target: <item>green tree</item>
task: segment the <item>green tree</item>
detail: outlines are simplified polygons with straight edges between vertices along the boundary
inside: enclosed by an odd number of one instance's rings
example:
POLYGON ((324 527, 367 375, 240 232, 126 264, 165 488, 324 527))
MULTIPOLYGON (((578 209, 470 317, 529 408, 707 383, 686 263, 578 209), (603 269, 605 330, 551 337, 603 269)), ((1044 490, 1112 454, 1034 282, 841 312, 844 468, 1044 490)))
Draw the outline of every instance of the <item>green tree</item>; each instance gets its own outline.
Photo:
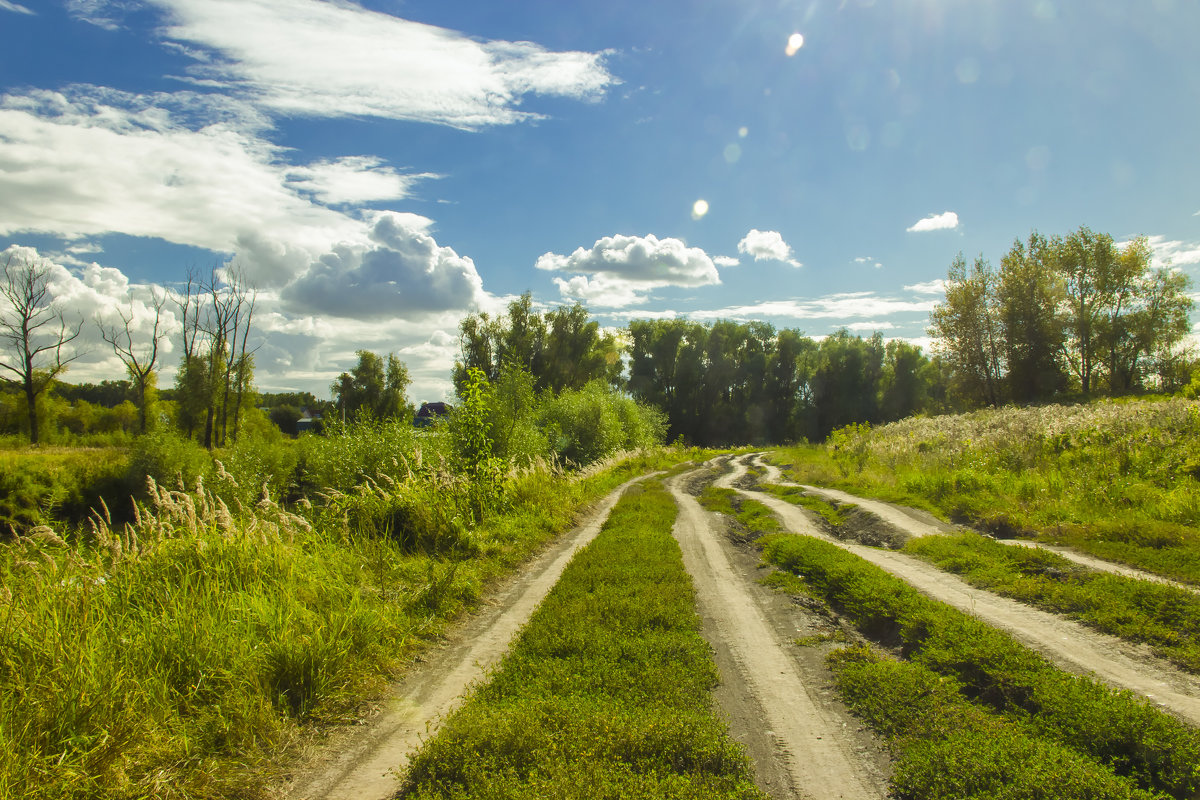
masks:
POLYGON ((1019 403, 1046 402, 1056 395, 1066 386, 1066 377, 1060 360, 1065 334, 1062 308, 1065 298, 1065 288, 1057 263, 1058 242, 1050 240, 1034 231, 1026 243, 1016 240, 1002 259, 996 294, 1000 331, 1004 344, 1004 358, 1008 368, 1006 382, 1009 398, 1019 403))
POLYGON ((1121 259, 1109 234, 1096 234, 1086 227, 1081 227, 1058 243, 1058 267, 1063 280, 1067 313, 1064 354, 1068 365, 1079 384, 1080 391, 1087 398, 1095 389, 1095 376, 1104 363, 1103 352, 1103 326, 1112 301, 1114 287, 1119 284, 1118 274, 1122 269, 1121 259))
POLYGON ((937 304, 930 315, 930 333, 935 339, 935 346, 943 356, 950 369, 953 392, 968 404, 997 406, 1001 403, 1002 355, 1003 344, 996 299, 998 283, 996 273, 982 256, 977 257, 969 273, 963 255, 959 253, 948 270, 944 302, 937 304))
POLYGON ((494 319, 485 312, 468 316, 460 324, 460 356, 454 367, 453 378, 456 390, 461 395, 471 369, 479 369, 488 381, 495 381, 507 367, 517 367, 533 375, 535 391, 560 392, 568 388, 579 388, 596 378, 618 384, 621 372, 620 347, 614 336, 601 332, 598 322, 589 320, 587 309, 578 304, 553 310, 542 316, 534 310, 530 293, 526 293, 509 304, 506 315, 494 319))
POLYGON ((902 419, 924 410, 928 405, 929 388, 927 367, 929 362, 919 347, 900 340, 893 340, 886 343, 880 385, 879 413, 880 421, 889 422, 902 419))
POLYGON ((406 394, 411 381, 407 367, 393 354, 388 354, 387 359, 367 350, 357 350, 358 361, 349 373, 342 373, 331 385, 337 408, 347 419, 366 415, 378 419, 393 419, 411 416, 411 409, 406 394))

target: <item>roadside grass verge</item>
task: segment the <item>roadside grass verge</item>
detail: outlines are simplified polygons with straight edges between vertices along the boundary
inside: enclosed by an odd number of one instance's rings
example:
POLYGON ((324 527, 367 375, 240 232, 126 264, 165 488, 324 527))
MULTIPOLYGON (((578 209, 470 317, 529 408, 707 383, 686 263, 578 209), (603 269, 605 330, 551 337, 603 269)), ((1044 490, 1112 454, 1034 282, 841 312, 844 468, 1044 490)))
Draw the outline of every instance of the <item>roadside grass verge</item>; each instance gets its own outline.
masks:
MULTIPOLYGON (((806 536, 780 535, 764 539, 764 558, 798 576, 870 638, 896 648, 910 664, 936 675, 938 687, 944 683, 976 707, 995 715, 995 721, 976 726, 962 722, 910 734, 905 719, 929 692, 919 689, 908 704, 887 696, 893 689, 878 676, 859 682, 863 696, 846 695, 856 707, 877 709, 866 716, 883 732, 897 737, 901 761, 897 781, 922 774, 921 784, 903 784, 908 797, 956 797, 1008 796, 1006 785, 1045 786, 1046 797, 1136 796, 1126 778, 1144 790, 1180 798, 1192 797, 1200 787, 1200 733, 1127 692, 1111 689, 1091 679, 1063 672, 998 630, 917 592, 904 582, 833 545, 806 536), (1090 771, 1109 788, 1100 793, 1088 782, 1073 783, 1081 758, 1103 766, 1111 779, 1090 771), (1020 749, 1031 758, 1016 758, 1005 746, 1005 726, 1016 726, 1020 749), (952 741, 937 731, 953 733, 952 741)), ((930 682, 918 672, 898 673, 897 681, 930 682)))
POLYGON ((132 525, 121 527, 98 515, 91 530, 67 538, 43 526, 0 548, 0 798, 263 798, 273 769, 302 734, 305 725, 351 718, 360 701, 377 691, 456 616, 476 602, 489 582, 508 572, 573 523, 576 510, 636 473, 675 462, 681 454, 667 448, 581 478, 545 469, 524 471, 507 479, 506 512, 451 531, 471 546, 444 550, 415 548, 372 527, 357 528, 326 517, 321 525, 268 501, 234 514, 212 491, 151 488, 132 525))
POLYGON ((409 798, 748 798, 764 799, 749 777, 749 761, 714 713, 711 691, 718 678, 694 606, 694 591, 670 531, 677 511, 668 493, 655 483, 629 488, 592 545, 577 554, 495 672, 413 757, 402 796, 409 798))
POLYGON ((1150 644, 1157 654, 1192 672, 1200 672, 1200 595, 1178 587, 1086 569, 1053 552, 1004 544, 971 532, 955 535, 916 538, 907 543, 904 550, 960 576, 972 585, 1056 613, 1067 615, 1103 632, 1132 641, 1150 644))
POLYGON ((1170 399, 1098 402, 1076 406, 1013 407, 932 418, 916 417, 876 428, 860 426, 835 432, 829 443, 776 450, 771 458, 800 483, 825 485, 921 508, 999 535, 1029 535, 1186 582, 1200 584, 1200 460, 1194 444, 1200 435, 1200 400, 1170 399))
POLYGON ((884 659, 863 646, 839 650, 828 657, 839 690, 849 706, 887 738, 896 757, 890 788, 892 797, 928 800, 998 799, 1099 800, 1122 798, 1145 800, 1163 795, 1140 788, 1078 752, 1037 735, 1021 725, 992 714, 966 700, 957 682, 916 663, 884 659))

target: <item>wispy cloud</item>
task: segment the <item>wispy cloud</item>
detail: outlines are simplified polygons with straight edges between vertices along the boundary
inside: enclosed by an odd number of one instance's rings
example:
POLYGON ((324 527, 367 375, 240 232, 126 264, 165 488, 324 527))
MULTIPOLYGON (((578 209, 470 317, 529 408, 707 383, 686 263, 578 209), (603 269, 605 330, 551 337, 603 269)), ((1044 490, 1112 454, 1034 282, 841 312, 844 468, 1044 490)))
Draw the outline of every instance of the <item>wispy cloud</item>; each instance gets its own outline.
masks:
POLYGON ((675 310, 647 313, 642 311, 606 312, 605 315, 616 319, 685 317, 698 320, 714 320, 725 319, 743 321, 767 319, 780 320, 832 320, 839 326, 857 330, 893 329, 898 325, 885 321, 855 322, 862 319, 873 320, 900 314, 926 314, 937 304, 931 300, 884 296, 871 291, 835 294, 811 299, 799 298, 765 301, 758 303, 682 312, 675 310))
POLYGON ((0 0, 0 10, 10 11, 27 15, 35 15, 35 12, 24 6, 9 0, 0 0))
POLYGON ((1186 242, 1179 240, 1169 240, 1163 235, 1148 236, 1148 242, 1153 252, 1153 265, 1157 267, 1169 265, 1177 266, 1195 264, 1200 264, 1200 242, 1186 242))
POLYGON ((931 215, 920 220, 906 229, 909 232, 924 232, 938 230, 953 229, 958 227, 959 223, 958 215, 952 211, 947 211, 940 214, 931 215))
POLYGON ((882 263, 871 256, 861 256, 854 259, 854 263, 866 266, 870 266, 876 269, 882 269, 882 263))
POLYGON ((604 66, 605 53, 550 51, 532 42, 480 41, 451 30, 409 21, 350 2, 323 2, 319 0, 148 0, 166 12, 165 36, 175 43, 210 51, 212 55, 191 69, 192 79, 246 93, 277 114, 316 117, 366 116, 421 121, 468 129, 516 122, 539 115, 515 108, 526 95, 547 95, 581 99, 597 98, 618 81, 604 66))
POLYGON ((944 294, 946 283, 945 279, 936 279, 931 281, 908 285, 904 286, 903 289, 917 294, 944 294))
POLYGON ((738 244, 738 252, 753 256, 755 261, 764 260, 778 261, 798 268, 804 265, 793 258, 793 250, 783 239, 781 233, 774 231, 762 231, 752 228, 738 244))

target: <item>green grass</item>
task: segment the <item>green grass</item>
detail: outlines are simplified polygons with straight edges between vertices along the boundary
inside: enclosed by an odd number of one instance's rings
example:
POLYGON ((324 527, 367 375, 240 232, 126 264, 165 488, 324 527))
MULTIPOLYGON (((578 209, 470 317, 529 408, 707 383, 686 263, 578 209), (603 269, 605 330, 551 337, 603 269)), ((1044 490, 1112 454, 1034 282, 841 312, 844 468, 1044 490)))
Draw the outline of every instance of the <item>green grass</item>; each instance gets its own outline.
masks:
POLYGON ((1142 800, 1161 795, 1138 788, 1132 780, 1118 776, 1081 753, 1031 732, 1027 727, 987 712, 966 700, 957 682, 918 664, 881 658, 864 647, 840 649, 829 657, 839 691, 851 708, 888 739, 896 756, 890 787, 893 797, 929 800, 961 800, 965 798, 1027 800, 1102 800, 1122 798, 1142 800))
POLYGON ((749 764, 741 748, 730 740, 714 712, 711 691, 718 676, 699 628, 692 587, 670 531, 677 509, 660 485, 629 489, 595 541, 575 557, 495 673, 413 758, 403 796, 413 798, 764 798, 749 779, 749 764))
POLYGON ((836 503, 807 494, 803 488, 796 486, 788 486, 773 484, 767 484, 760 487, 767 493, 791 503, 804 507, 814 512, 824 519, 832 528, 838 528, 845 525, 851 512, 857 507, 852 504, 836 503))
POLYGON ((703 506, 709 510, 728 515, 737 519, 740 524, 756 538, 760 535, 783 532, 783 528, 773 514, 766 506, 745 497, 735 490, 708 486, 698 498, 703 506))
POLYGON ((679 455, 664 451, 578 479, 545 470, 515 474, 508 484, 507 511, 465 531, 474 546, 468 551, 415 550, 388 536, 366 535, 336 523, 312 528, 305 519, 269 503, 235 518, 215 496, 157 490, 129 531, 103 524, 67 541, 46 529, 0 547, 0 798, 256 798, 308 724, 344 718, 480 596, 489 582, 513 569, 572 523, 576 510, 631 476, 679 455))
MULTIPOLYGON (((928 795, 916 790, 901 796, 987 796, 987 789, 950 789, 948 795, 937 788, 942 771, 959 762, 974 763, 973 773, 980 771, 1017 784, 1037 785, 1037 774, 1063 776, 1071 772, 1077 756, 1101 765, 1118 777, 1128 777, 1143 789, 1182 798, 1200 791, 1200 733, 1127 692, 1112 690, 1094 681, 1060 671, 1037 654, 976 619, 923 596, 902 581, 835 546, 805 536, 781 535, 765 539, 764 558, 804 579, 811 590, 852 621, 866 635, 898 649, 908 661, 950 683, 962 697, 1002 718, 1003 724, 1019 726, 1027 753, 1045 753, 1027 764, 1019 776, 1010 753, 997 745, 1000 729, 985 728, 972 739, 937 750, 937 736, 923 738, 925 764, 941 764, 941 768, 925 767, 928 795), (1067 759, 1062 747, 1077 754, 1067 759)), ((886 685, 867 681, 870 697, 860 702, 901 711, 902 705, 887 699, 886 685)), ((885 725, 880 729, 892 736, 896 733, 885 725)))
MULTIPOLYGON (((1186 798, 1200 786, 1200 734, 1131 696, 1059 671, 1000 632, 916 592, 905 583, 841 549, 808 537, 783 534, 763 538, 765 559, 785 568, 764 581, 794 595, 819 596, 852 620, 863 632, 902 651, 911 661, 884 659, 859 646, 836 652, 830 658, 839 690, 850 707, 890 741, 896 760, 891 786, 893 796, 904 798, 1145 798, 1165 794, 1186 798)), ((707 489, 701 499, 709 509, 733 515, 748 528, 769 532, 781 527, 763 505, 725 490, 707 489)), ((831 637, 814 635, 798 644, 819 644, 831 637)))
POLYGON ((973 585, 1054 612, 1076 618, 1101 631, 1133 641, 1150 644, 1157 653, 1189 671, 1200 672, 1200 596, 1183 588, 1088 570, 1053 552, 1002 544, 972 532, 957 535, 918 538, 907 543, 905 550, 965 579, 973 585))
POLYGON ((831 486, 928 510, 944 518, 966 522, 989 532, 1034 536, 1180 580, 1200 584, 1200 463, 1194 447, 1200 432, 1200 401, 1177 398, 1123 402, 1103 401, 1087 405, 1008 408, 932 418, 914 418, 873 429, 860 428, 842 435, 837 451, 824 444, 778 450, 773 456, 798 482, 831 486))
POLYGON ((80 448, 41 447, 34 449, 0 449, 0 541, 16 532, 21 533, 39 525, 82 521, 101 496, 113 497, 128 493, 126 479, 127 452, 121 448, 80 448))

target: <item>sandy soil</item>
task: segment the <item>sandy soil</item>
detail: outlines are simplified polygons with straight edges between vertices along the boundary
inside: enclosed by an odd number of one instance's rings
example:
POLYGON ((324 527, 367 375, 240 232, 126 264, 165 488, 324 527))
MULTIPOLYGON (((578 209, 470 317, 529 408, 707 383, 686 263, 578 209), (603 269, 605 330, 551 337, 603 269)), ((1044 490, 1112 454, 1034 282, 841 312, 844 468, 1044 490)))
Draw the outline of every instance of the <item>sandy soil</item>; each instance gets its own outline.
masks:
POLYGON ((723 679, 716 696, 734 737, 743 743, 755 765, 757 783, 774 798, 883 798, 886 793, 888 760, 882 744, 841 704, 823 659, 828 648, 798 645, 795 640, 832 632, 830 620, 755 582, 769 570, 761 566, 756 552, 747 544, 740 545, 728 535, 720 515, 707 513, 685 489, 691 475, 680 475, 667 483, 681 510, 674 531, 696 588, 705 634, 713 649, 723 679))
POLYGON ((301 759, 276 794, 291 800, 381 800, 392 797, 400 786, 397 771, 403 769, 423 738, 433 735, 442 720, 468 691, 505 654, 513 638, 558 579, 573 555, 592 541, 625 488, 643 478, 624 483, 593 508, 582 523, 489 597, 485 607, 448 636, 441 647, 425 654, 358 725, 336 729, 301 759))
MULTIPOLYGON (((1090 674, 1112 686, 1127 689, 1145 697, 1192 724, 1200 724, 1200 680, 1153 656, 1148 649, 1089 629, 1080 624, 973 587, 958 578, 902 553, 866 547, 832 538, 822 530, 804 509, 760 492, 737 489, 773 510, 789 530, 827 540, 896 575, 927 595, 973 615, 1005 631, 1065 669, 1082 674, 1090 674)), ((890 508, 887 519, 898 526, 913 526, 913 535, 928 535, 928 524, 920 521, 908 522, 914 517, 891 505, 857 498, 840 491, 833 495, 841 502, 853 502, 874 511, 877 505, 890 508)), ((735 471, 721 480, 721 484, 734 484, 746 468, 747 457, 736 460, 735 471)))

